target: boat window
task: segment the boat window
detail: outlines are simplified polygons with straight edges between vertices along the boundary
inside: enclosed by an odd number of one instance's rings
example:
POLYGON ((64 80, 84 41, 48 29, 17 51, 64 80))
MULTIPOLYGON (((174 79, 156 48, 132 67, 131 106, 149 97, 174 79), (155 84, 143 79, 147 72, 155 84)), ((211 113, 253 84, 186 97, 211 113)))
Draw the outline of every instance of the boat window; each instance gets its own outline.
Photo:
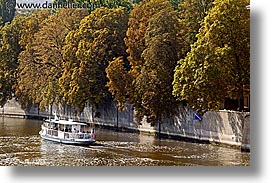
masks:
POLYGON ((81 126, 80 132, 85 133, 85 127, 86 126, 82 125, 81 126))
POLYGON ((72 132, 72 126, 70 125, 65 125, 65 132, 72 132))
POLYGON ((58 124, 55 123, 53 127, 54 130, 58 130, 58 124))
POLYGON ((59 131, 64 131, 64 125, 63 124, 59 124, 59 131))

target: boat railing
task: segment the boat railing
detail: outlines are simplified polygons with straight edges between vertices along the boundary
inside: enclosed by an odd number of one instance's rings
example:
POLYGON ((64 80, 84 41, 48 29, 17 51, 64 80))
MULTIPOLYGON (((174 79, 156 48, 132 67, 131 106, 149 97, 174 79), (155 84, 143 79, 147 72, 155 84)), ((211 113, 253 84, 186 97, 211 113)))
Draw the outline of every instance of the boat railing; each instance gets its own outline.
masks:
POLYGON ((58 136, 58 131, 56 130, 51 129, 47 129, 46 131, 47 135, 56 136, 58 136))
POLYGON ((76 136, 76 138, 81 139, 88 139, 92 138, 91 134, 89 133, 77 133, 76 136))
POLYGON ((73 137, 72 133, 66 132, 64 134, 64 139, 73 139, 73 137))
POLYGON ((69 132, 65 132, 64 134, 64 138, 67 139, 88 139, 92 138, 92 134, 90 133, 77 133, 69 132))

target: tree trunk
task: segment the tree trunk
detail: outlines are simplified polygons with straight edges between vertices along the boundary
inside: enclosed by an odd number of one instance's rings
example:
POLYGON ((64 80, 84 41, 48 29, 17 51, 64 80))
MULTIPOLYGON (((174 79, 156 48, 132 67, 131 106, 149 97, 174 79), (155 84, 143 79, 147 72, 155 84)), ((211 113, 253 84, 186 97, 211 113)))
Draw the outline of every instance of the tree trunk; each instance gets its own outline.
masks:
POLYGON ((244 93, 243 88, 243 83, 242 72, 243 74, 242 64, 240 59, 238 55, 236 54, 235 54, 237 70, 237 72, 238 80, 237 78, 238 83, 237 83, 239 95, 238 101, 238 105, 239 111, 243 111, 244 109, 244 100, 243 91, 244 93))
POLYGON ((159 118, 160 117, 157 117, 158 127, 158 135, 159 139, 161 136, 161 122, 159 118))
POLYGON ((241 113, 244 109, 244 102, 243 89, 240 89, 239 103, 239 110, 241 113))

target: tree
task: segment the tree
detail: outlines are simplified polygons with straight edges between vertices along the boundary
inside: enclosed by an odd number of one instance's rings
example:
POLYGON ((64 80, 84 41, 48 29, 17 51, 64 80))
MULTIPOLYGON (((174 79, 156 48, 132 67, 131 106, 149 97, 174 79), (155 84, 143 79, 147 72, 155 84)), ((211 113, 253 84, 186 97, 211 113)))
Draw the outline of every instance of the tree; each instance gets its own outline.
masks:
POLYGON ((175 107, 176 101, 172 94, 172 86, 174 70, 175 67, 179 58, 179 53, 181 49, 181 39, 178 39, 178 34, 180 30, 180 25, 178 20, 177 13, 173 9, 172 5, 170 5, 156 14, 149 20, 149 24, 145 36, 145 48, 142 53, 142 57, 145 62, 140 75, 136 79, 136 91, 141 97, 143 112, 140 114, 147 116, 148 122, 152 122, 158 121, 173 114, 175 107))
MULTIPOLYGON (((131 11, 126 34, 126 38, 124 40, 127 48, 126 51, 129 55, 127 58, 131 67, 128 73, 131 77, 127 77, 133 80, 130 81, 131 85, 128 89, 127 96, 128 94, 128 102, 133 104, 136 111, 137 111, 136 116, 137 119, 140 120, 143 118, 143 114, 142 97, 139 92, 136 91, 137 87, 136 83, 136 79, 140 74, 145 62, 142 54, 146 47, 145 44, 145 37, 146 31, 148 27, 150 18, 162 10, 171 5, 167 0, 144 0, 134 6, 134 9, 131 11)), ((120 101, 121 104, 127 101, 121 101, 120 101)), ((120 90, 116 92, 121 92, 120 90)), ((123 82, 125 81, 120 81, 123 82)))
POLYGON ((212 8, 212 2, 215 0, 186 0, 181 4, 179 6, 179 16, 182 21, 183 26, 182 31, 181 33, 183 37, 182 42, 183 40, 183 45, 182 52, 184 58, 191 49, 191 45, 195 43, 197 40, 196 34, 197 35, 201 26, 201 24, 207 14, 208 10, 212 8))
POLYGON ((16 0, 0 0, 0 17, 2 17, 2 21, 1 24, 5 24, 7 22, 11 22, 13 19, 15 15, 15 12, 16 0))
POLYGON ((5 26, 0 28, 0 105, 2 105, 9 99, 13 96, 14 92, 14 88, 16 84, 16 72, 18 65, 18 56, 21 50, 19 43, 22 28, 23 28, 22 24, 24 20, 24 17, 18 16, 10 23, 6 23, 5 26))
POLYGON ((103 99, 109 98, 111 97, 106 86, 107 82, 106 74, 105 70, 110 62, 114 58, 125 54, 125 45, 123 40, 127 27, 128 15, 123 9, 119 8, 114 9, 102 8, 98 8, 81 21, 79 29, 69 33, 66 39, 66 44, 63 48, 63 53, 67 63, 61 79, 60 77, 60 83, 66 102, 77 107, 79 111, 83 110, 86 103, 92 104, 93 105, 101 103, 103 99))
POLYGON ((128 27, 125 40, 125 43, 127 47, 128 59, 130 63, 131 67, 131 74, 135 77, 137 77, 140 72, 144 62, 143 58, 141 56, 142 53, 145 48, 145 37, 144 37, 146 30, 148 26, 149 20, 152 16, 160 11, 170 5, 170 3, 166 0, 143 0, 145 1, 141 1, 141 3, 137 4, 131 12, 128 24, 128 27))
POLYGON ((22 49, 18 57, 19 63, 17 71, 17 83, 16 87, 15 94, 19 102, 23 108, 29 108, 33 104, 35 104, 37 94, 35 89, 40 87, 40 83, 36 81, 37 77, 36 75, 41 74, 36 70, 35 57, 34 52, 32 46, 34 42, 34 35, 41 29, 42 23, 49 15, 49 11, 45 10, 41 11, 37 11, 27 17, 26 18, 23 24, 24 25, 21 34, 19 43, 22 49))
POLYGON ((179 9, 179 5, 186 0, 169 0, 169 1, 175 10, 178 10, 179 9))
MULTIPOLYGON (((249 14, 245 7, 249 4, 249 0, 229 0, 225 1, 221 0, 214 0, 214 7, 213 7, 203 21, 202 26, 197 36, 198 38, 197 42, 193 45, 191 50, 187 55, 185 59, 181 59, 175 71, 173 87, 174 87, 173 94, 176 96, 178 100, 187 100, 189 105, 196 109, 203 111, 208 110, 218 110, 222 101, 227 97, 234 95, 237 95, 241 101, 242 100, 244 87, 249 86, 250 79, 249 78, 250 73, 249 68, 250 64, 249 57, 250 44, 249 27, 249 23, 250 19, 249 14)), ((243 107, 240 102, 240 111, 243 107)))
POLYGON ((168 1, 162 0, 152 0, 150 1, 143 1, 135 6, 131 12, 128 25, 127 36, 125 40, 127 48, 128 58, 130 65, 130 71, 125 65, 127 66, 127 62, 125 58, 121 57, 114 60, 110 63, 107 69, 107 76, 109 80, 108 84, 109 90, 118 102, 119 107, 122 109, 125 102, 129 102, 133 104, 136 111, 136 118, 140 121, 144 116, 148 116, 148 122, 154 122, 172 113, 175 100, 172 94, 173 71, 179 58, 179 54, 181 47, 180 39, 178 36, 180 29, 177 13, 173 11, 173 7, 168 1))
MULTIPOLYGON (((39 104, 42 109, 45 106, 51 105, 56 102, 60 102, 62 98, 59 91, 60 89, 58 81, 62 74, 65 62, 63 58, 62 50, 65 43, 65 38, 69 31, 77 28, 81 19, 89 13, 84 9, 63 9, 55 13, 50 15, 45 19, 39 25, 34 23, 34 27, 30 29, 26 34, 34 33, 34 35, 27 43, 26 50, 20 53, 20 61, 17 96, 22 98, 22 102, 27 101, 32 101, 31 104, 39 104), (26 100, 27 97, 31 100, 26 100), (36 29, 38 25, 39 29, 36 29)), ((38 20, 37 16, 31 18, 29 23, 38 20)), ((24 106, 27 106, 31 103, 29 102, 24 106)))
POLYGON ((119 109, 122 111, 125 108, 124 103, 128 100, 129 96, 129 88, 131 87, 132 77, 128 72, 127 68, 128 67, 124 64, 127 63, 126 58, 122 56, 120 56, 111 61, 106 69, 106 73, 109 80, 106 86, 110 89, 109 90, 116 100, 117 100, 119 109))

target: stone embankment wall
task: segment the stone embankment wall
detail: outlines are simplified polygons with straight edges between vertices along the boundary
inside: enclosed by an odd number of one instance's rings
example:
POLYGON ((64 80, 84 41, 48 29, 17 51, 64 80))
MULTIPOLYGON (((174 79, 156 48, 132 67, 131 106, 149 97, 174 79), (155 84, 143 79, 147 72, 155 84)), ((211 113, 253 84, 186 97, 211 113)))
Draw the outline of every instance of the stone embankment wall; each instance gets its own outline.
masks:
POLYGON ((243 126, 243 133, 241 149, 244 151, 250 151, 250 114, 248 114, 245 116, 245 120, 243 126))
MULTIPOLYGON (((201 121, 197 120, 194 120, 194 115, 193 111, 187 108, 179 108, 178 114, 173 119, 169 119, 163 122, 160 127, 160 131, 165 134, 176 136, 184 137, 201 141, 205 141, 213 143, 218 143, 230 145, 237 146, 241 147, 244 135, 243 133, 243 129, 244 123, 249 121, 245 121, 245 116, 248 114, 234 111, 227 111, 225 110, 217 112, 209 112, 205 113, 201 121)), ((249 129, 248 131, 244 131, 249 134, 249 129)), ((245 135, 247 138, 247 133, 245 135)))
POLYGON ((186 107, 179 108, 177 114, 172 118, 163 120, 160 124, 156 124, 152 126, 147 122, 145 117, 141 123, 136 123, 134 116, 134 111, 132 105, 128 104, 126 106, 127 110, 119 112, 114 102, 95 108, 87 106, 81 114, 78 114, 74 108, 63 105, 54 105, 51 109, 39 110, 33 106, 29 111, 24 111, 16 101, 17 100, 13 99, 8 101, 6 105, 0 109, 0 114, 8 116, 24 117, 29 118, 34 118, 38 117, 43 118, 47 118, 51 112, 55 112, 62 118, 71 118, 78 121, 94 123, 96 125, 112 127, 146 133, 155 134, 176 138, 186 139, 188 140, 224 144, 239 147, 243 150, 248 151, 250 150, 250 117, 248 112, 244 113, 233 111, 227 111, 225 110, 217 112, 209 112, 205 113, 201 121, 194 120, 194 114, 192 110, 186 107))

